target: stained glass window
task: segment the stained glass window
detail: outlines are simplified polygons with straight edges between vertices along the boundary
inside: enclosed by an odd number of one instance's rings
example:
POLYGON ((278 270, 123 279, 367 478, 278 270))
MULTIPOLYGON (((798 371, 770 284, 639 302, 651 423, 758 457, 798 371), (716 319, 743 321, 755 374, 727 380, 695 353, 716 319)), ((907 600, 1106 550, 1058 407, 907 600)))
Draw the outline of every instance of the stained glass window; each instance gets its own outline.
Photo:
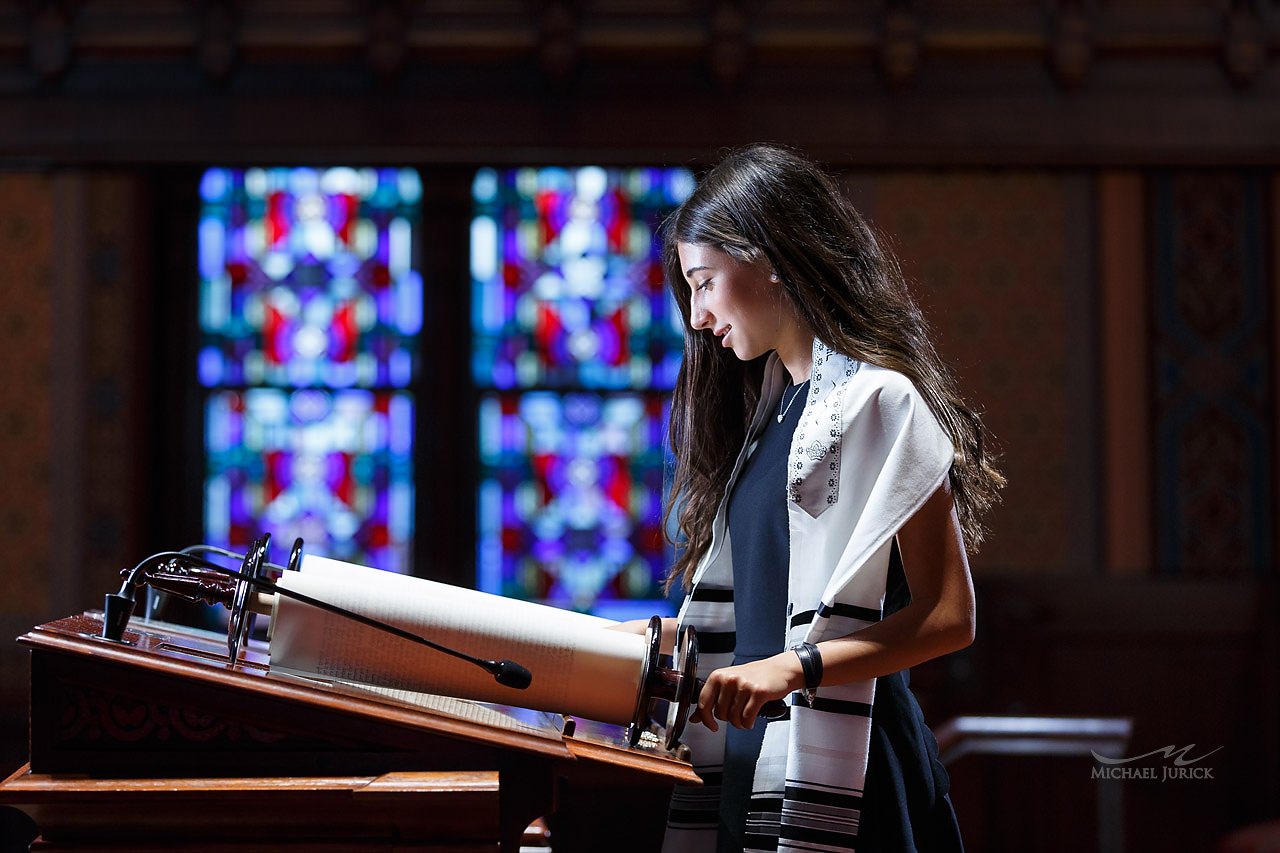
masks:
POLYGON ((413 397, 409 390, 414 374, 417 336, 422 324, 422 280, 415 266, 413 231, 419 215, 421 187, 417 172, 407 169, 209 169, 202 178, 199 238, 201 346, 197 373, 205 393, 205 533, 208 543, 240 550, 264 530, 287 542, 302 535, 309 551, 401 572, 410 570, 413 508, 413 397))
POLYGON ((473 185, 474 213, 471 229, 473 376, 481 392, 479 407, 478 584, 484 590, 624 618, 669 611, 659 586, 672 557, 661 531, 667 412, 682 352, 681 318, 664 285, 657 230, 663 218, 693 190, 693 175, 684 169, 480 169, 473 185))

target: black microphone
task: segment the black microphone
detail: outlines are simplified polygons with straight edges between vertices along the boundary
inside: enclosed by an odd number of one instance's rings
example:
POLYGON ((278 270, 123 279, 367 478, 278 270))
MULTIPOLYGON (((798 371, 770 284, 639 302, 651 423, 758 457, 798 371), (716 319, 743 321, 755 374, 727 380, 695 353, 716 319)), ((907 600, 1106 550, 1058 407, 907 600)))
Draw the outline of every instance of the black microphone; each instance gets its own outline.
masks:
POLYGON ((525 689, 531 684, 532 675, 528 669, 517 663, 508 659, 497 661, 497 667, 494 673, 496 681, 501 684, 516 689, 525 689))
POLYGON ((129 572, 118 593, 106 595, 102 635, 106 639, 120 641, 134 609, 136 589, 147 581, 146 569, 154 563, 169 560, 192 563, 200 567, 212 570, 270 592, 292 598, 301 602, 468 662, 480 667, 494 676, 496 681, 504 686, 522 690, 530 686, 533 677, 528 669, 510 659, 490 660, 478 658, 437 643, 393 625, 283 587, 271 581, 240 572, 186 552, 162 552, 148 558, 129 572))

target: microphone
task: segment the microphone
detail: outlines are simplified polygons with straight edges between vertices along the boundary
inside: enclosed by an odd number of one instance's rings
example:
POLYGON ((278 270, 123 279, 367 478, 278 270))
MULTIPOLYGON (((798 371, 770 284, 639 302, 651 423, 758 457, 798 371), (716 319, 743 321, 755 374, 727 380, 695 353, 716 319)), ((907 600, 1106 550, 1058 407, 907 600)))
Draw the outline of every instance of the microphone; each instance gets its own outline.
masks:
POLYGON ((526 689, 531 684, 532 675, 528 669, 517 663, 508 659, 497 661, 496 671, 493 672, 496 681, 501 684, 516 689, 526 689))
POLYGON ((105 596, 102 638, 119 642, 134 610, 136 590, 145 583, 188 599, 228 605, 228 599, 235 591, 199 570, 212 571, 268 592, 284 596, 468 662, 489 672, 500 685, 520 690, 529 688, 533 676, 527 668, 509 659, 491 660, 482 659, 432 641, 398 627, 299 592, 282 587, 274 582, 226 567, 188 552, 161 552, 145 559, 131 570, 121 573, 126 575, 119 592, 105 596), (172 575, 152 575, 151 570, 167 565, 174 571, 172 575))

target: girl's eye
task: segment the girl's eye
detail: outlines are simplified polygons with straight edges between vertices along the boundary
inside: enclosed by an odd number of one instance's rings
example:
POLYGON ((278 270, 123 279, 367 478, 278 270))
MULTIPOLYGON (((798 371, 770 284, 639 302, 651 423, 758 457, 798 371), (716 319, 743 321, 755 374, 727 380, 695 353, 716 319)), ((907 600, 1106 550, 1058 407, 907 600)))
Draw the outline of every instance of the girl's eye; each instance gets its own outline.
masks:
POLYGON ((698 285, 698 290, 702 290, 707 288, 711 285, 712 281, 711 279, 707 279, 698 285))

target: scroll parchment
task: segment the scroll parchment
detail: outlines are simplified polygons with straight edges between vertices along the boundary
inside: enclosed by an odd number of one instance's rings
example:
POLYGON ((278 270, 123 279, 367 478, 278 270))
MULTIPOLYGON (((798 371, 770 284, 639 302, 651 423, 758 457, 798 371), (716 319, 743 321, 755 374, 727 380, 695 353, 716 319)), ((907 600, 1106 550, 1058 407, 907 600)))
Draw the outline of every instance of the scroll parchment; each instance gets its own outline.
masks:
POLYGON ((615 724, 630 722, 638 693, 645 639, 635 634, 608 630, 609 620, 317 557, 304 557, 300 572, 285 572, 280 585, 388 623, 476 657, 514 660, 532 672, 532 683, 524 691, 502 686, 488 673, 474 665, 282 596, 276 596, 269 647, 272 666, 339 679, 574 715, 615 724))

